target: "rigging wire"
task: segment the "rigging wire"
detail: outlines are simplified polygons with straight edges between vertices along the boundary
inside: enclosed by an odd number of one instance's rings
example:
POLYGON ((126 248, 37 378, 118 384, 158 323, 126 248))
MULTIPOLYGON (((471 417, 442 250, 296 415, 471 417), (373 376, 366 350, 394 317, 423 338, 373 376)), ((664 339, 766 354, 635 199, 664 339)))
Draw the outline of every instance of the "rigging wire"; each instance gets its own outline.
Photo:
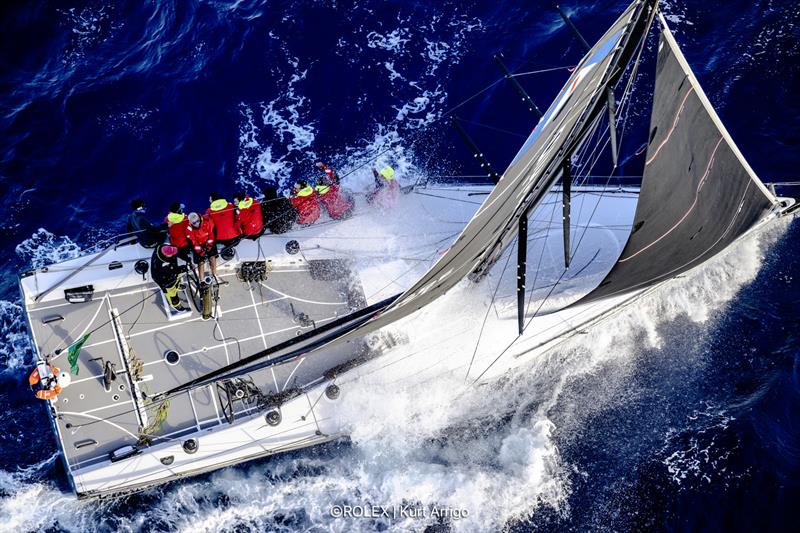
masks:
MULTIPOLYGON (((510 258, 512 257, 513 253, 508 253, 506 261, 498 280, 497 285, 491 299, 491 305, 488 305, 479 332, 465 377, 465 383, 468 378, 475 357, 477 353, 487 320, 494 303, 505 273, 510 262, 510 258)), ((517 246, 519 246, 519 234, 516 238, 517 242, 517 246)))
MULTIPOLYGON (((145 301, 155 296, 159 291, 154 291, 133 304, 118 314, 117 316, 120 317, 141 304, 145 301)), ((53 351, 56 356, 63 352, 63 348, 68 348, 77 343, 81 339, 78 339, 66 345, 62 342, 56 346, 53 351)), ((114 321, 114 318, 110 318, 96 327, 85 333, 84 337, 92 334, 114 321)))
MULTIPOLYGON (((455 111, 486 92, 506 79, 505 77, 501 77, 457 104, 442 112, 436 117, 431 122, 415 132, 414 136, 407 146, 411 147, 421 140, 420 135, 429 129, 435 124, 450 116, 455 111)), ((382 155, 394 150, 396 146, 392 144, 386 148, 374 154, 363 158, 364 162, 357 165, 347 172, 342 174, 340 179, 343 179, 378 159, 382 155)), ((518 75, 524 76, 560 70, 569 70, 572 66, 563 66, 525 72, 518 75)), ((518 74, 512 74, 515 78, 518 74)))
POLYGON ((508 130, 497 127, 479 122, 462 118, 459 118, 459 121, 485 128, 491 130, 503 133, 514 136, 520 138, 527 138, 528 135, 518 133, 508 130))
MULTIPOLYGON (((652 21, 648 25, 648 29, 644 34, 639 45, 639 51, 624 91, 618 110, 625 106, 625 114, 622 123, 623 136, 627 121, 628 113, 626 104, 630 101, 629 97, 634 79, 638 72, 638 66, 641 59, 641 55, 646 43, 649 32, 649 25, 652 21)), ((531 318, 526 323, 525 328, 527 328, 536 317, 539 312, 567 272, 569 268, 565 268, 559 277, 543 299, 531 318)), ((514 338, 472 383, 474 386, 491 368, 517 341, 520 337, 519 336, 514 338)), ((588 221, 586 227, 581 234, 575 247, 576 253, 589 227, 588 221)), ((602 198, 602 194, 589 217, 590 222, 596 212, 602 198)), ((607 186, 613 176, 613 169, 608 178, 606 185, 607 186)), ((609 139, 604 145, 602 152, 611 140, 609 139)), ((596 164, 599 159, 599 155, 593 164, 596 164)))

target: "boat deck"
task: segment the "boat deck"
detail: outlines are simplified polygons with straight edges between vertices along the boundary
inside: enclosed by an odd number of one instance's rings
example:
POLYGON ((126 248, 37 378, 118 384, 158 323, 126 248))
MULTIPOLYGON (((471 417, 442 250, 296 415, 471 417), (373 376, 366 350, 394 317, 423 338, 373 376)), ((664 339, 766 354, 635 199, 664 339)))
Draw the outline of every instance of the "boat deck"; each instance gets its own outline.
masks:
MULTIPOLYGON (((361 286, 338 261, 335 275, 320 275, 318 266, 325 261, 310 261, 307 267, 275 268, 265 282, 251 283, 239 281, 233 271, 221 273, 220 278, 229 283, 220 287, 214 319, 203 320, 195 308, 180 318, 169 321, 159 289, 150 281, 134 287, 95 293, 92 301, 78 304, 46 302, 29 306, 30 326, 41 354, 51 354, 81 338, 85 333, 99 327, 88 339, 79 356, 79 373, 52 404, 54 417, 68 463, 74 469, 107 459, 110 452, 138 441, 142 429, 154 425, 156 405, 148 406, 145 398, 164 391, 297 335, 314 325, 297 319, 301 312, 317 324, 322 324, 361 307, 365 302, 361 286), (117 375, 109 390, 104 389, 103 371, 106 360, 114 364, 117 375), (164 355, 172 349, 181 355, 178 364, 168 364, 164 355)), ((171 397, 166 418, 150 435, 154 443, 226 423, 215 389, 208 386, 171 397)), ((300 361, 251 375, 264 394, 274 394, 318 378, 326 370, 353 358, 352 346, 329 350, 326 360, 300 361)), ((69 367, 66 350, 51 358, 52 365, 65 369, 69 367)), ((245 402, 233 402, 239 412, 248 408, 245 402)))
MULTIPOLYGON (((442 255, 480 205, 492 186, 427 186, 401 196, 391 215, 365 205, 360 197, 356 215, 345 221, 321 220, 318 224, 239 243, 232 260, 218 262, 221 285, 214 320, 203 320, 195 306, 186 316, 170 317, 158 287, 136 271, 136 262, 150 259, 152 252, 136 244, 116 245, 21 274, 20 285, 37 354, 63 370, 68 370, 66 348, 93 330, 79 356, 79 372, 49 406, 69 470, 79 494, 99 494, 215 468, 252 457, 320 441, 341 431, 335 424, 323 429, 308 394, 292 397, 293 391, 325 383, 334 368, 337 375, 371 357, 387 354, 427 353, 419 347, 440 345, 440 329, 429 339, 425 313, 403 327, 408 335, 382 330, 352 343, 326 347, 314 357, 304 357, 247 374, 258 392, 252 396, 286 395, 285 401, 276 401, 287 418, 271 432, 264 429, 263 405, 247 396, 229 403, 224 381, 171 396, 166 411, 146 399, 395 294, 407 289, 442 255), (245 284, 235 274, 242 261, 266 261, 270 268, 267 281, 245 284), (139 447, 139 459, 109 463, 109 454, 142 440, 154 446, 139 447), (94 286, 93 300, 85 303, 66 303, 64 291, 88 285, 94 286), (202 431, 203 450, 196 455, 174 454, 188 436, 199 437, 202 431), (113 363, 117 376, 107 391, 103 379, 105 362, 113 363), (165 356, 170 349, 181 355, 178 364, 167 363, 165 356), (228 425, 231 403, 237 423, 228 425), (161 461, 174 455, 175 465, 161 461)), ((528 241, 530 288, 526 297, 534 302, 541 297, 563 307, 597 284, 616 259, 629 232, 638 191, 585 186, 573 189, 575 212, 570 229, 576 243, 586 232, 594 245, 574 252, 574 275, 564 279, 559 191, 554 191, 530 217, 528 241)), ((463 306, 459 295, 477 299, 485 288, 469 285, 430 309, 465 325, 472 306, 463 306)), ((494 329, 516 328, 515 284, 497 293, 494 329)), ((248 389, 239 382, 232 392, 248 389)), ((440 352, 429 356, 438 361, 440 352)))

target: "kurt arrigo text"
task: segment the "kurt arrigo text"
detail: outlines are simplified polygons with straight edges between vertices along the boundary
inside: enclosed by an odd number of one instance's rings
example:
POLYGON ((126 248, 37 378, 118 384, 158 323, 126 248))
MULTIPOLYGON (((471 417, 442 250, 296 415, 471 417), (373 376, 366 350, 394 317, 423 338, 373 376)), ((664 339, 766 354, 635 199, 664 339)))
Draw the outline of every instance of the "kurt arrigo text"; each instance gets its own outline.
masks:
POLYGON ((331 516, 335 518, 389 518, 393 519, 416 518, 422 519, 426 518, 459 520, 468 517, 470 512, 466 509, 433 506, 429 507, 412 504, 407 505, 392 505, 388 506, 376 505, 332 505, 329 511, 331 516))

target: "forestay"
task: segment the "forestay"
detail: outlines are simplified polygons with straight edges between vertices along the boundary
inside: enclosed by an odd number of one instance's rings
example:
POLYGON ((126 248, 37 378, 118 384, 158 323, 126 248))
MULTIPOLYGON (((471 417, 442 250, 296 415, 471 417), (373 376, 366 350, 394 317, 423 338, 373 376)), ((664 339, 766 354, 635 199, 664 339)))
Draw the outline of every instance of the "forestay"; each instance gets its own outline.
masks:
POLYGON ((632 231, 618 261, 598 287, 580 301, 584 302, 641 289, 685 271, 711 258, 756 224, 777 201, 752 170, 726 130, 695 77, 660 13, 661 29, 649 139, 644 173, 632 231))

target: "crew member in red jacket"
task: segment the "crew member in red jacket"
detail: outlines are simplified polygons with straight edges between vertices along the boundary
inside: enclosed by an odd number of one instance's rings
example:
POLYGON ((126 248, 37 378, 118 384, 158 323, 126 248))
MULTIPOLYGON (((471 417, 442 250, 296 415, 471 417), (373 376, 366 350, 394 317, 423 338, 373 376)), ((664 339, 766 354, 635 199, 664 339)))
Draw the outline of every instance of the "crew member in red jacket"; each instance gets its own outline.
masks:
POLYGON ((263 234, 264 228, 261 203, 242 192, 233 195, 233 204, 236 208, 237 214, 237 218, 242 236, 251 239, 256 239, 263 234))
POLYGON ((192 211, 188 216, 189 224, 186 230, 186 236, 192 247, 194 261, 198 266, 198 276, 201 281, 204 277, 204 266, 206 261, 209 261, 212 275, 216 278, 216 258, 218 254, 214 231, 215 228, 213 220, 208 216, 203 217, 192 211))
POLYGON ((290 200, 293 206, 298 211, 297 223, 301 225, 309 225, 314 223, 320 217, 320 206, 319 199, 314 189, 305 180, 301 180, 294 185, 293 191, 290 200))
POLYGON ((398 183, 395 178, 395 170, 389 164, 379 171, 375 169, 372 170, 374 176, 375 184, 374 190, 367 194, 367 202, 383 209, 390 209, 396 204, 400 193, 400 188, 398 183))
POLYGON ((186 236, 186 230, 189 225, 189 221, 187 216, 184 212, 184 205, 179 203, 173 203, 165 219, 168 229, 169 240, 170 244, 178 249, 178 257, 188 262, 190 257, 191 249, 191 245, 186 236))
POLYGON ((354 203, 351 197, 346 193, 340 189, 340 182, 338 177, 331 167, 321 162, 317 162, 316 167, 325 173, 317 178, 315 189, 320 201, 332 219, 343 219, 348 218, 353 214, 354 203))
POLYGON ((235 246, 241 238, 241 232, 236 217, 236 213, 235 206, 219 195, 215 193, 211 193, 209 198, 210 206, 205 215, 212 220, 215 230, 215 236, 218 243, 224 247, 235 246))

